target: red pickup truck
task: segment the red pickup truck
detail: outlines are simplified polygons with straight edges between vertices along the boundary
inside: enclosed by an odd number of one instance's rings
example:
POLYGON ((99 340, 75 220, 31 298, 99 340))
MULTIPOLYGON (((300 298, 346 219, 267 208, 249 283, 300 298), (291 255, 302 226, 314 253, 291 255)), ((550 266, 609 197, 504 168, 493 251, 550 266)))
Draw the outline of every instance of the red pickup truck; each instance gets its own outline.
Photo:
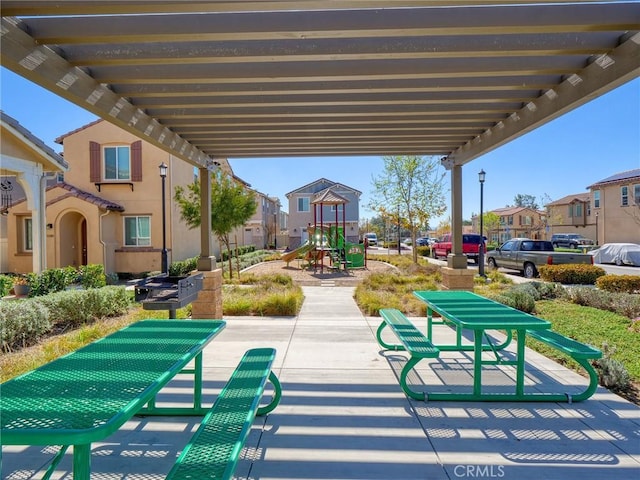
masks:
MULTIPOLYGON (((477 234, 463 234, 463 253, 476 264, 478 263, 479 247, 482 241, 481 235, 477 234)), ((441 240, 432 245, 431 250, 433 258, 444 257, 446 258, 452 251, 452 247, 451 234, 445 234, 441 240)))

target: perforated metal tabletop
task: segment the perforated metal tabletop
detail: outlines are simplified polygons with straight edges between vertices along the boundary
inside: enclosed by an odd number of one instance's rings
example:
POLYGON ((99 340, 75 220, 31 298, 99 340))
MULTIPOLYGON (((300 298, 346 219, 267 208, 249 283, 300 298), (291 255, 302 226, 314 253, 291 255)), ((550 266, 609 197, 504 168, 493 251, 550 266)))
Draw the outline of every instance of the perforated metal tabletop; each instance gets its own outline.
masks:
MULTIPOLYGON (((0 412, 1 442, 7 445, 75 445, 74 454, 80 444, 87 447, 91 442, 105 438, 116 430, 155 397, 156 393, 194 358, 201 368, 201 362, 197 361, 203 349, 226 325, 222 320, 146 320, 134 324, 28 373, 0 385, 0 412)), ((199 376, 198 365, 191 373, 199 376)))

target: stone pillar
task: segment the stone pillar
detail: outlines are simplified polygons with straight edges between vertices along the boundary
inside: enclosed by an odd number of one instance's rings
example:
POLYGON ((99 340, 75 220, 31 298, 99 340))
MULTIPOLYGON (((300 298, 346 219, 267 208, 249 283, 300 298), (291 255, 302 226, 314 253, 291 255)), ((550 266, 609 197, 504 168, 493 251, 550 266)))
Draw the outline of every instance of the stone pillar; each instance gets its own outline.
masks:
POLYGON ((445 289, 454 290, 467 290, 472 291, 474 286, 475 270, 457 268, 443 267, 441 268, 442 278, 442 283, 445 289))
POLYGON ((216 269, 211 271, 197 272, 203 274, 203 288, 198 294, 197 299, 192 304, 192 318, 197 319, 223 319, 222 298, 222 283, 223 285, 222 269, 216 269))

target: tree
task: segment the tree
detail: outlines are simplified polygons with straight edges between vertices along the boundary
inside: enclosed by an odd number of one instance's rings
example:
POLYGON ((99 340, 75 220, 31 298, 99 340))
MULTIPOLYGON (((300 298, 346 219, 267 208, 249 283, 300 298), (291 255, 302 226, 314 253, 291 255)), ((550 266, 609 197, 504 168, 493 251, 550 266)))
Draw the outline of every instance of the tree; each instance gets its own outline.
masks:
POLYGON ((527 194, 517 194, 514 199, 515 206, 520 207, 524 207, 533 209, 538 211, 539 207, 535 196, 527 194))
MULTIPOLYGON (((253 191, 246 189, 240 184, 232 180, 229 176, 221 175, 212 177, 211 200, 211 221, 212 231, 229 252, 231 252, 229 234, 234 228, 244 225, 255 213, 257 208, 253 191)), ((185 187, 179 186, 175 188, 174 199, 179 205, 182 220, 192 229, 200 226, 200 216, 201 204, 200 185, 197 181, 185 187)), ((229 254, 229 274, 232 278, 232 258, 229 254)))
MULTIPOLYGON (((372 200, 368 207, 390 217, 398 225, 402 223, 411 231, 412 244, 416 245, 416 233, 418 229, 427 224, 431 218, 441 216, 446 210, 444 194, 445 189, 444 184, 445 173, 438 170, 440 166, 436 157, 404 156, 383 156, 384 170, 380 176, 372 178, 373 184, 372 200)), ((413 249, 413 261, 417 263, 417 250, 413 249)))
MULTIPOLYGON (((497 213, 493 212, 487 212, 483 214, 483 228, 487 233, 486 235, 490 242, 491 240, 491 233, 499 230, 500 224, 500 217, 497 213)), ((479 232, 482 234, 484 232, 479 232)))

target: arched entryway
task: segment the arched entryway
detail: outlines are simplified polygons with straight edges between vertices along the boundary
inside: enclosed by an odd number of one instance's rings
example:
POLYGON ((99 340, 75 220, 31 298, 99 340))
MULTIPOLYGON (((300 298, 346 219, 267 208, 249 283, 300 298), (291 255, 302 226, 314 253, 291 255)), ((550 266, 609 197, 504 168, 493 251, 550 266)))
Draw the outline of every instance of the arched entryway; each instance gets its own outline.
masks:
POLYGON ((67 212, 59 220, 57 240, 58 248, 59 267, 72 266, 76 267, 82 265, 86 265, 88 256, 87 227, 87 222, 85 217, 81 214, 77 212, 67 212))

